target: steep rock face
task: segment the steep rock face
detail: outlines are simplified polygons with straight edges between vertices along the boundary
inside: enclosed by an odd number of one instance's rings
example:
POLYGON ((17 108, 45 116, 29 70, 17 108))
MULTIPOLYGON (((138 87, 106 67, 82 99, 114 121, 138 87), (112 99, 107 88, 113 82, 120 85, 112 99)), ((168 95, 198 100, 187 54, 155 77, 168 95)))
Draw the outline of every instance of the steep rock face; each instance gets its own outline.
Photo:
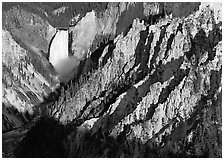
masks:
POLYGON ((35 106, 43 101, 45 96, 49 94, 59 82, 54 69, 52 65, 48 62, 46 53, 48 52, 48 46, 55 31, 55 29, 37 15, 26 11, 18 6, 3 12, 2 47, 2 74, 3 72, 2 81, 2 90, 3 96, 2 100, 3 106, 3 132, 19 127, 30 120, 30 115, 36 114, 35 106))
POLYGON ((123 12, 119 10, 119 8, 116 8, 116 3, 114 3, 109 4, 108 9, 103 13, 102 17, 98 18, 95 11, 90 12, 88 13, 79 21, 77 23, 74 27, 69 27, 71 39, 71 50, 71 54, 77 57, 78 59, 83 60, 87 55, 90 51, 90 48, 97 34, 103 35, 103 34, 107 35, 112 34, 114 35, 116 31, 116 23, 118 20, 119 12, 123 12))
MULTIPOLYGON (((23 114, 27 112, 32 115, 35 112, 33 107, 43 101, 43 96, 47 96, 52 90, 54 85, 55 86, 58 81, 55 76, 53 69, 49 69, 49 64, 47 70, 42 66, 44 62, 37 62, 38 58, 41 60, 37 53, 31 52, 23 48, 17 43, 14 40, 9 32, 3 29, 3 46, 2 56, 3 60, 2 65, 3 69, 2 71, 3 75, 2 80, 2 95, 3 93, 2 103, 4 103, 3 108, 10 111, 2 113, 11 120, 10 114, 14 115, 13 114, 15 108, 18 112, 23 114), (10 108, 14 108, 11 112, 10 108), (47 71, 48 73, 46 77, 47 71)), ((11 129, 19 126, 13 124, 11 129)), ((11 123, 17 123, 16 121, 11 123)))
POLYGON ((71 143, 73 150, 70 151, 69 156, 105 156, 109 156, 113 151, 119 157, 164 156, 220 156, 220 138, 221 115, 216 115, 213 120, 203 117, 209 114, 217 114, 221 107, 220 97, 221 91, 221 81, 220 77, 221 71, 221 34, 220 21, 215 21, 213 7, 202 5, 197 12, 186 17, 173 19, 168 17, 160 20, 156 24, 147 26, 138 19, 134 20, 131 28, 125 37, 123 34, 118 35, 114 40, 115 47, 108 58, 108 48, 111 46, 106 46, 103 52, 99 62, 105 61, 104 65, 100 64, 98 69, 92 73, 90 77, 69 101, 65 102, 60 113, 55 115, 60 121, 66 123, 70 121, 76 126, 80 126, 76 134, 72 134, 73 138, 78 139, 71 143), (98 141, 97 134, 101 134, 102 142, 95 142, 109 147, 102 147, 103 152, 91 151, 91 146, 87 147, 88 141, 84 138, 89 136, 98 141), (119 152, 114 150, 110 143, 111 137, 116 142, 120 140, 124 148, 119 152), (211 128, 203 129, 199 126, 203 126, 208 123, 214 123, 218 127, 213 127, 214 133, 210 130, 211 128), (211 146, 208 142, 204 142, 203 138, 216 136, 211 146), (186 149, 181 145, 181 141, 184 141, 186 149), (134 148, 135 152, 130 152, 130 146, 134 148), (202 134, 202 138, 199 140, 198 134, 202 134), (214 77, 218 78, 217 79, 214 85, 214 77), (192 149, 186 148, 192 146, 193 145, 192 149), (79 153, 75 151, 79 149, 79 153), (208 148, 209 153, 206 153, 208 148))
POLYGON ((67 89, 63 88, 58 101, 48 107, 48 113, 51 118, 44 118, 31 129, 15 151, 16 157, 140 157, 221 157, 221 80, 222 64, 221 66, 222 46, 221 8, 217 5, 201 4, 198 11, 198 4, 188 4, 187 12, 180 10, 184 4, 178 3, 171 4, 167 3, 143 3, 142 13, 147 16, 143 20, 141 16, 134 17, 124 11, 128 8, 140 4, 110 3, 101 18, 97 17, 94 11, 88 13, 78 21, 76 25, 69 29, 72 36, 72 44, 70 49, 74 51, 73 55, 86 62, 79 65, 83 68, 91 68, 91 62, 96 63, 89 74, 80 76, 78 83, 67 84, 67 89), (105 31, 112 35, 109 41, 101 45, 95 50, 91 51, 90 46, 94 44, 94 39, 105 31), (123 28, 116 26, 122 14, 130 16, 131 25, 123 28), (54 143, 54 138, 50 137, 56 137, 56 146, 51 147, 54 143), (39 134, 35 135, 37 130, 39 134))
POLYGON ((94 11, 90 12, 89 12, 80 20, 77 23, 74 27, 69 27, 70 36, 71 36, 70 54, 75 55, 78 59, 82 60, 85 58, 90 56, 92 51, 93 53, 95 48, 94 46, 103 41, 104 40, 102 40, 98 41, 97 37, 102 37, 100 38, 104 39, 104 37, 109 37, 109 39, 112 39, 117 35, 125 31, 125 30, 132 22, 136 17, 143 18, 143 4, 141 3, 109 3, 106 10, 99 15, 94 11))
MULTIPOLYGON (((3 76, 3 83, 5 88, 4 92, 8 98, 8 100, 12 102, 12 106, 13 105, 17 107, 26 105, 30 104, 24 101, 20 103, 16 100, 14 104, 13 102, 13 97, 10 98, 7 96, 13 96, 13 86, 15 86, 15 88, 18 92, 22 92, 21 95, 26 95, 26 90, 31 92, 35 94, 33 98, 34 102, 35 100, 35 96, 37 101, 39 101, 42 99, 41 96, 42 92, 46 92, 43 87, 45 86, 41 87, 41 83, 45 83, 50 90, 50 85, 49 83, 42 75, 34 71, 36 70, 28 56, 27 51, 19 46, 13 39, 9 32, 3 30, 3 47, 4 45, 3 52, 3 76), (37 74, 34 78, 33 74, 37 74), (19 86, 23 88, 20 89, 19 86), (10 74, 11 76, 7 75, 10 74)), ((21 98, 21 100, 26 100, 26 98, 21 98)), ((16 95, 15 98, 19 98, 16 95)), ((3 95, 5 98, 4 93, 3 95)))
POLYGON ((14 37, 16 37, 16 40, 24 44, 29 48, 33 50, 39 50, 47 54, 48 50, 49 43, 56 31, 47 21, 43 19, 39 16, 30 12, 28 12, 19 6, 15 6, 10 9, 4 12, 3 13, 3 22, 6 29, 11 32, 14 37))
MULTIPOLYGON (((62 62, 58 65, 61 70, 55 71, 51 63, 49 63, 49 57, 51 44, 54 39, 57 29, 53 27, 68 27, 74 12, 70 12, 71 8, 80 10, 84 7, 82 3, 74 5, 71 3, 65 3, 65 5, 70 7, 59 7, 64 3, 55 3, 48 6, 48 4, 36 3, 16 3, 3 3, 3 74, 3 103, 5 108, 3 109, 4 113, 3 119, 4 123, 5 131, 21 126, 23 123, 28 121, 25 116, 25 120, 16 120, 18 117, 17 112, 23 116, 18 119, 24 119, 24 113, 29 112, 29 114, 38 113, 40 108, 47 108, 39 105, 49 93, 53 91, 58 86, 60 81, 66 82, 74 77, 74 73, 70 70, 74 68, 74 61, 76 66, 80 63, 74 58, 62 59, 62 62), (62 20, 67 20, 67 22, 60 26, 58 22, 58 17, 61 24, 62 20), (70 72, 66 75, 61 72, 65 71, 70 72), (56 75, 58 71, 61 75, 56 75)), ((55 47, 62 46, 67 49, 68 42, 65 42, 63 38, 61 42, 55 47)), ((62 54, 58 53, 54 58, 58 58, 62 54)), ((90 10, 86 10, 82 12, 85 13, 90 10)), ((87 7, 93 7, 92 4, 87 7)), ((107 4, 101 4, 105 6, 107 4)))

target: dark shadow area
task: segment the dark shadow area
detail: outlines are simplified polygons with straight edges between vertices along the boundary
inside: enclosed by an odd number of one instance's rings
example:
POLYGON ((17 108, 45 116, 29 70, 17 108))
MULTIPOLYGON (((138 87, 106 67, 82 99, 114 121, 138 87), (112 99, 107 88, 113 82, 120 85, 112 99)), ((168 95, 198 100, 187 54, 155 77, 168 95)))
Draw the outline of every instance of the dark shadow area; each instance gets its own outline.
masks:
POLYGON ((56 31, 55 33, 52 37, 49 43, 48 51, 46 59, 49 61, 50 53, 50 51, 51 45, 57 33, 56 31))
POLYGON ((126 139, 126 134, 130 129, 127 125, 122 133, 116 138, 111 137, 103 134, 101 129, 97 132, 93 134, 89 131, 85 132, 80 132, 68 125, 64 126, 57 121, 48 117, 43 117, 31 129, 19 144, 14 153, 16 157, 21 158, 21 157, 26 158, 49 158, 58 157, 56 158, 64 157, 62 158, 71 157, 79 158, 90 157, 112 157, 110 158, 121 157, 123 153, 125 157, 134 157, 134 153, 132 152, 136 146, 136 142, 140 147, 141 143, 138 139, 130 140, 126 139), (78 140, 77 138, 78 134, 81 134, 78 140))
MULTIPOLYGON (((161 93, 160 94, 158 102, 155 104, 151 104, 149 108, 148 109, 148 113, 146 115, 146 120, 147 120, 151 119, 155 112, 155 110, 158 106, 158 105, 163 103, 166 102, 166 101, 170 94, 175 88, 177 86, 178 86, 183 79, 183 78, 187 76, 190 70, 189 68, 185 70, 183 69, 179 69, 178 67, 178 72, 177 70, 174 74, 174 79, 172 79, 168 86, 162 89, 161 93)), ((165 79, 164 81, 166 81, 165 79)))
POLYGON ((103 58, 102 62, 102 66, 104 66, 107 62, 108 59, 112 56, 113 52, 113 51, 116 47, 116 43, 113 43, 113 41, 109 41, 109 44, 108 51, 103 58))
POLYGON ((69 31, 68 36, 68 56, 70 56, 74 55, 74 54, 72 50, 73 36, 73 31, 69 31))
POLYGON ((222 40, 221 31, 218 26, 219 25, 214 25, 217 26, 213 30, 209 32, 209 36, 207 38, 205 31, 201 29, 201 31, 200 29, 196 35, 195 35, 194 39, 191 39, 191 42, 192 46, 190 50, 186 55, 189 61, 193 54, 196 56, 196 65, 198 65, 198 62, 201 55, 202 54, 206 51, 208 52, 208 58, 204 64, 206 65, 208 62, 213 60, 215 56, 215 52, 214 48, 218 43, 218 42, 222 40))
POLYGON ((168 40, 166 49, 165 54, 165 59, 167 59, 169 50, 171 49, 171 46, 175 36, 176 35, 172 33, 169 38, 168 40))
POLYGON ((159 39, 156 43, 156 46, 154 48, 154 52, 153 56, 150 61, 150 66, 149 70, 151 70, 148 72, 151 72, 154 67, 152 66, 155 65, 156 59, 158 56, 158 54, 160 50, 160 46, 164 37, 165 37, 166 29, 167 26, 169 26, 169 22, 166 26, 162 26, 161 29, 159 39))
POLYGON ((108 52, 110 52, 106 54, 103 61, 105 66, 105 61, 111 56, 114 49, 115 49, 116 45, 113 41, 114 40, 105 40, 107 41, 100 42, 100 47, 95 50, 91 55, 90 58, 94 64, 94 67, 92 67, 96 69, 98 67, 99 63, 99 61, 98 63, 99 59, 101 56, 105 48, 105 47, 109 45, 108 52))
POLYGON ((35 124, 27 134, 26 136, 21 142, 14 152, 16 157, 21 157, 25 158, 31 157, 35 158, 40 157, 38 158, 49 157, 53 157, 57 158, 64 157, 66 156, 66 152, 64 148, 63 147, 63 140, 68 134, 68 130, 62 125, 52 118, 47 117, 43 117, 35 124))

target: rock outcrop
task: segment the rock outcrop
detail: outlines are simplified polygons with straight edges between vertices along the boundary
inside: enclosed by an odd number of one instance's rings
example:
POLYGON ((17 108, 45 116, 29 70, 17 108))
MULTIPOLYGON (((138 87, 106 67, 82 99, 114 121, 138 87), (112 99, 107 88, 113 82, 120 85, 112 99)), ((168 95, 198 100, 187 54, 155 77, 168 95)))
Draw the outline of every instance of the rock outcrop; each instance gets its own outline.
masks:
POLYGON ((16 157, 142 157, 222 157, 222 149, 221 136, 222 132, 221 101, 222 90, 221 86, 222 64, 222 35, 221 4, 177 3, 109 3, 104 11, 99 15, 94 11, 89 12, 81 18, 77 18, 77 24, 69 28, 70 36, 70 54, 81 61, 75 79, 62 88, 60 97, 54 104, 48 106, 47 116, 43 118, 28 132, 15 151, 16 157), (132 13, 141 8, 142 13, 136 15, 132 13), (100 38, 98 45, 97 37, 107 37, 105 41, 100 38), (37 148, 42 146, 46 146, 39 150, 37 148), (35 135, 38 130, 39 135, 35 135), (44 127, 45 132, 41 131, 44 127))

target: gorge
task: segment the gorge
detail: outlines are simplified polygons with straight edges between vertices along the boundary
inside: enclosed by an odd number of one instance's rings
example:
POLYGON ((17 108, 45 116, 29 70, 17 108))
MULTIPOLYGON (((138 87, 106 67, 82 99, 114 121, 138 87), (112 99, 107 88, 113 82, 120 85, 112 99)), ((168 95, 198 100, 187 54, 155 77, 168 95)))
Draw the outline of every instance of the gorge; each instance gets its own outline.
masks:
POLYGON ((189 158, 222 157, 222 35, 222 3, 186 2, 77 2, 18 3, 3 3, 3 25, 2 64, 3 68, 2 85, 3 94, 2 101, 3 106, 2 113, 2 139, 3 157, 24 157, 50 158, 54 157, 105 158, 189 158))

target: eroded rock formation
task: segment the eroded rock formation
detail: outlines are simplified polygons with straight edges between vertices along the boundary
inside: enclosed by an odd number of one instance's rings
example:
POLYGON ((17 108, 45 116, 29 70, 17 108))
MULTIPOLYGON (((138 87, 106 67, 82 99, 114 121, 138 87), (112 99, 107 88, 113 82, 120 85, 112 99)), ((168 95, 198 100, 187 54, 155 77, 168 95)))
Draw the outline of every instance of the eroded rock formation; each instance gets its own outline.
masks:
POLYGON ((222 66, 221 62, 222 52, 222 32, 221 9, 220 4, 178 3, 109 3, 105 11, 98 15, 95 11, 88 12, 83 18, 77 18, 77 23, 69 28, 70 36, 69 48, 71 56, 75 56, 81 61, 75 79, 64 88, 58 101, 48 107, 47 117, 42 118, 28 133, 15 151, 15 155, 19 157, 221 157, 222 146, 221 141, 222 126, 221 109, 221 80, 222 66), (98 44, 97 37, 109 36, 104 42, 98 44), (135 8, 142 9, 141 15, 133 15, 135 8), (45 146, 39 151, 40 146, 45 146), (130 18, 122 22, 126 17, 130 18))

